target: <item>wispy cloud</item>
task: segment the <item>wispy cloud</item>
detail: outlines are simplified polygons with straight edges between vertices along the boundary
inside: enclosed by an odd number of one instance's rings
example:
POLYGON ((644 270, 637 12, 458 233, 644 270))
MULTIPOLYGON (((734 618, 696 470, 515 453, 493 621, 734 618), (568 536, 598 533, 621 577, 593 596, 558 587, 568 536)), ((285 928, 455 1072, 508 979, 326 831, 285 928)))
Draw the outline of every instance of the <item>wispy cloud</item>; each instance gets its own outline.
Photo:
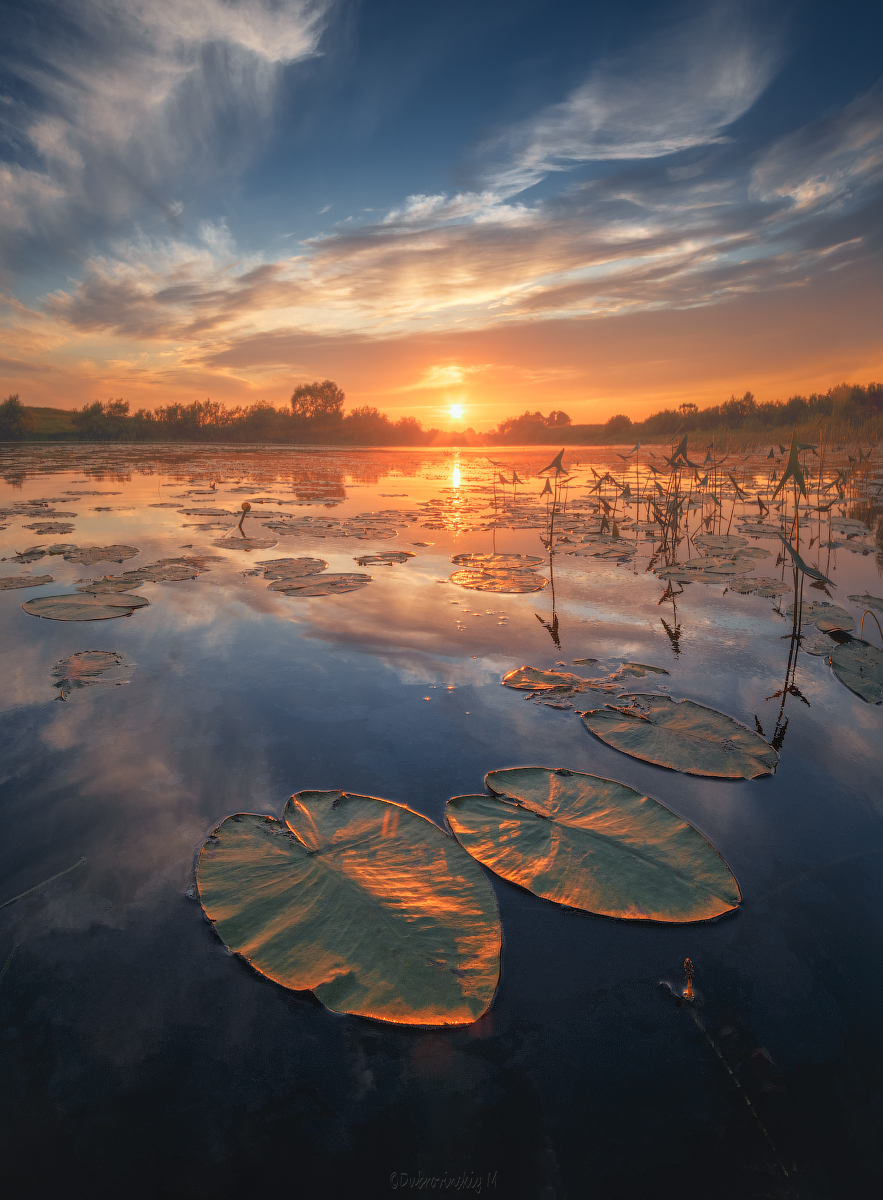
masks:
POLYGON ((25 32, 8 38, 4 66, 17 85, 2 107, 5 143, 13 150, 13 160, 0 175, 0 197, 5 229, 15 235, 5 246, 7 258, 21 260, 23 233, 44 244, 77 244, 84 235, 92 237, 148 206, 159 216, 175 221, 184 209, 179 197, 223 169, 227 175, 253 151, 258 131, 270 113, 280 67, 316 53, 326 0, 295 0, 283 6, 261 0, 80 0, 76 6, 47 4, 25 32))
POLYGON ((653 158, 720 141, 723 130, 745 113, 768 85, 781 59, 780 39, 768 12, 763 23, 756 5, 719 2, 633 45, 627 53, 602 61, 570 96, 481 146, 480 157, 493 161, 480 172, 494 193, 508 195, 523 191, 552 172, 568 170, 586 162, 653 158))

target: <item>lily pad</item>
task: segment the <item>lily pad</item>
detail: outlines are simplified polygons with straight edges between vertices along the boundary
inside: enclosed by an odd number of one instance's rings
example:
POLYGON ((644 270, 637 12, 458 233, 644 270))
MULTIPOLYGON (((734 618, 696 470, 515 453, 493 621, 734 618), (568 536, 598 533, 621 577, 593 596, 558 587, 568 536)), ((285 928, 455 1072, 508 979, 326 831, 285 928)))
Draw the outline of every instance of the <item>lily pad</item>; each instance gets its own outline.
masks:
POLYGON ((450 560, 453 564, 463 567, 477 567, 483 569, 525 569, 534 570, 543 565, 546 560, 539 556, 526 554, 506 553, 495 554, 485 553, 464 553, 455 555, 450 560))
POLYGON ((693 538, 694 545, 708 551, 713 554, 723 554, 734 553, 744 547, 748 546, 748 539, 732 534, 714 534, 707 533, 700 534, 693 538))
POLYGON ((545 671, 525 665, 511 671, 503 677, 502 685, 518 690, 534 692, 552 692, 571 695, 593 690, 612 692, 621 690, 624 680, 645 677, 647 673, 669 675, 667 670, 644 664, 627 662, 607 676, 595 678, 584 678, 568 672, 545 671))
POLYGON ((756 536, 775 535, 780 532, 781 526, 766 522, 750 522, 741 524, 737 527, 740 532, 756 536))
POLYGON ((853 639, 838 646, 831 656, 831 665, 836 676, 851 690, 867 702, 873 704, 883 703, 883 652, 875 646, 857 639, 853 639))
POLYGON ((286 558, 271 560, 264 560, 257 563, 258 568, 262 566, 264 578, 275 581, 282 580, 292 580, 319 573, 327 569, 328 563, 324 560, 317 558, 306 557, 302 558, 286 558))
POLYGON ((218 561, 214 556, 160 559, 156 562, 116 575, 110 575, 94 580, 81 581, 76 589, 81 592, 123 592, 147 582, 166 582, 191 580, 207 569, 206 561, 218 561))
POLYGON ((447 805, 447 818, 458 839, 476 859, 499 875, 550 901, 610 917, 680 923, 712 919, 736 908, 742 900, 739 886, 721 855, 696 829, 657 801, 615 781, 584 773, 533 767, 489 772, 485 782, 494 795, 455 796, 447 805))
POLYGON ((217 547, 247 551, 269 549, 277 545, 277 539, 256 537, 242 537, 238 535, 216 539, 212 544, 217 547))
POLYGON ((104 561, 120 563, 137 556, 141 551, 134 547, 118 545, 99 547, 101 546, 73 548, 64 553, 64 560, 80 564, 89 565, 97 562, 104 561))
POLYGON ((373 580, 373 576, 360 573, 319 573, 298 578, 284 578, 270 584, 268 590, 279 591, 290 597, 311 597, 346 593, 361 589, 373 580))
POLYGON ((32 576, 21 575, 23 576, 4 577, 0 577, 0 591, 40 586, 53 582, 55 578, 50 575, 32 576))
POLYGON ((145 597, 133 594, 103 593, 74 593, 66 595, 36 597, 22 604, 22 608, 30 615, 59 621, 88 621, 109 619, 131 615, 136 609, 148 606, 149 600, 145 597))
POLYGON ((40 560, 44 557, 64 555, 77 550, 76 544, 56 543, 47 545, 41 545, 28 548, 15 556, 12 561, 20 563, 29 563, 40 560))
POLYGON ((449 581, 466 589, 503 594, 520 594, 538 591, 545 587, 548 581, 545 577, 537 575, 533 570, 496 568, 497 569, 471 568, 467 567, 453 572, 449 581))
MULTIPOLYGON (((829 602, 821 601, 805 601, 801 605, 800 624, 815 624, 817 628, 824 632, 841 630, 847 632, 855 628, 855 621, 851 614, 840 606, 829 602)), ((793 622, 795 604, 792 602, 787 608, 784 615, 793 622)))
POLYGON ((449 1025, 472 1023, 489 1007, 499 978, 501 932, 493 892, 476 861, 456 841, 419 813, 385 800, 333 791, 304 791, 288 800, 283 820, 243 813, 227 818, 204 845, 196 867, 201 904, 223 942, 254 968, 284 987, 312 991, 330 1010, 404 1024, 449 1025))
POLYGON ((688 700, 677 701, 669 697, 646 694, 636 694, 622 699, 630 702, 581 713, 586 728, 612 747, 639 759, 685 773, 723 778, 754 778, 775 771, 779 755, 760 735, 718 711, 688 700))
POLYGON ((362 555, 354 559, 359 566, 389 565, 402 564, 417 556, 413 551, 388 551, 362 555))
POLYGON ((104 679, 98 678, 111 670, 123 667, 123 656, 116 652, 101 650, 88 650, 76 653, 58 662, 53 669, 52 676, 59 680, 54 686, 60 692, 60 699, 66 700, 73 691, 100 684, 119 686, 127 682, 129 678, 117 675, 112 679, 104 679))
POLYGON ((793 592, 793 586, 771 577, 750 577, 746 576, 727 580, 730 590, 743 594, 754 594, 763 598, 773 598, 793 592))
POLYGON ((70 522, 58 521, 51 521, 47 522, 36 522, 22 526, 42 535, 57 534, 67 534, 73 532, 75 527, 70 522))
POLYGON ((834 647, 832 639, 822 632, 801 636, 800 643, 800 648, 806 653, 812 656, 818 657, 830 655, 834 647))
POLYGON ((880 598, 867 594, 855 594, 848 597, 849 601, 858 605, 865 610, 875 610, 883 612, 883 598, 880 598))

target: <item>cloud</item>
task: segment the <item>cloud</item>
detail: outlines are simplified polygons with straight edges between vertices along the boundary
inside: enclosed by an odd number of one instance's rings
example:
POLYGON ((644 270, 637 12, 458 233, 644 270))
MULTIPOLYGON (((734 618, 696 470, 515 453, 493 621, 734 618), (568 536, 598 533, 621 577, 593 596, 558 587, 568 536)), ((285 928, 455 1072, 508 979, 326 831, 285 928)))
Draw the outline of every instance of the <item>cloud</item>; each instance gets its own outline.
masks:
POLYGON ((82 238, 115 226, 145 208, 175 222, 183 203, 170 197, 192 191, 222 169, 228 178, 251 154, 270 113, 281 67, 316 53, 327 1, 299 0, 281 6, 266 0, 83 0, 73 7, 49 1, 36 19, 8 36, 5 66, 16 85, 2 113, 16 161, 0 173, 0 205, 6 229, 15 235, 6 242, 6 258, 18 264, 37 247, 79 246, 82 238))
POLYGON ((752 13, 753 5, 720 2, 649 37, 617 57, 603 60, 566 100, 548 108, 481 147, 480 156, 496 160, 481 172, 494 193, 511 195, 537 183, 551 172, 564 171, 587 162, 654 158, 721 141, 722 132, 751 107, 769 83, 780 61, 780 40, 769 14, 752 13))

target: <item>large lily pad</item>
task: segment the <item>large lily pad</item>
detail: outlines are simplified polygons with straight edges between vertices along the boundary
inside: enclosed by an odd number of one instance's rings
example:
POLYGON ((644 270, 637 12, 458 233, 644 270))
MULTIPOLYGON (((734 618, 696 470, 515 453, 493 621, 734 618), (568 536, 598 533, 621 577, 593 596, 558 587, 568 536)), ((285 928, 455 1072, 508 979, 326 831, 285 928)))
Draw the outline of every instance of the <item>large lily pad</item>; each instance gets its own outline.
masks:
POLYGON ((373 579, 371 575, 360 573, 323 573, 297 578, 281 579, 270 584, 268 590, 279 591, 290 597, 310 597, 348 593, 366 587, 373 579))
POLYGON ((688 700, 676 701, 670 697, 647 694, 637 694, 622 698, 629 702, 580 714, 586 728, 612 747, 645 761, 686 773, 724 778, 754 778, 775 771, 779 755, 760 735, 718 711, 688 700))
MULTIPOLYGON (((842 630, 848 632, 855 628, 855 621, 851 614, 840 606, 829 602, 803 600, 800 607, 800 624, 814 624, 823 632, 842 630)), ((785 615, 788 619, 793 620, 795 608, 793 601, 785 611, 785 615)))
POLYGON ((304 791, 289 799, 282 820, 242 813, 225 819, 203 847, 196 868, 201 904, 223 942, 263 974, 287 988, 312 991, 330 1009, 404 1024, 441 1025, 471 1023, 489 1007, 499 976, 500 928, 493 892, 478 865, 459 844, 422 815, 385 800, 333 791, 304 791))
POLYGON ((29 576, 25 575, 20 576, 4 577, 0 578, 0 591, 34 587, 48 584, 54 581, 54 577, 50 575, 29 576))
POLYGON ((452 556, 450 561, 457 566, 466 567, 475 567, 483 569, 521 569, 534 570, 543 565, 546 560, 539 556, 526 554, 506 553, 495 554, 489 553, 463 553, 452 556))
POLYGON ((830 661, 835 674, 847 687, 867 702, 873 704, 883 703, 883 652, 875 646, 857 639, 853 639, 838 646, 831 656, 830 661))
POLYGON ((615 781, 583 773, 534 767, 490 772, 485 781, 494 795, 457 796, 447 803, 447 816, 453 831, 469 852, 496 873, 548 900, 611 917, 670 922, 704 921, 734 910, 742 900, 738 884, 721 856, 695 828, 655 800, 615 781))
POLYGON ((277 545, 277 539, 262 537, 244 537, 237 535, 216 539, 212 544, 218 547, 229 549, 248 551, 269 549, 277 545))
POLYGON ((109 619, 131 615, 135 610, 149 605, 147 597, 131 594, 110 593, 78 593, 63 595, 36 597, 22 604, 22 608, 30 615, 59 621, 88 621, 109 619))
POLYGON ((883 613, 883 598, 876 597, 866 593, 864 594, 853 594, 848 597, 849 601, 855 603, 865 610, 876 610, 883 613))

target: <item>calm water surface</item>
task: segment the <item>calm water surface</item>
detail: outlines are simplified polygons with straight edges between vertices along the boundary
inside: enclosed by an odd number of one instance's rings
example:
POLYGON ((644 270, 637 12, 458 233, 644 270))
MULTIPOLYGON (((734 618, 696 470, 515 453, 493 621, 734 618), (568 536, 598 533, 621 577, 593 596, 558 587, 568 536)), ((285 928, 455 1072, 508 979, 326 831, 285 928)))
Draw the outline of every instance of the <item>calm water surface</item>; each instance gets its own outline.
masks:
MULTIPOLYGON (((468 591, 449 582, 455 553, 547 553, 539 471, 558 448, 483 452, 39 446, 4 449, 0 575, 52 574, 53 584, 0 592, 3 636, 2 902, 85 858, 77 869, 0 911, 3 1179, 11 1197, 382 1197, 430 1192, 555 1200, 567 1197, 860 1197, 877 1195, 883 1165, 880 890, 883 885, 883 707, 868 705, 837 681, 826 659, 798 651, 789 677, 788 595, 776 601, 696 583, 668 588, 649 568, 655 542, 641 534, 637 556, 620 564, 571 556, 567 523, 607 470, 634 492, 662 480, 609 449, 576 447, 563 458, 574 477, 552 562, 554 585, 520 596, 468 591), (192 895, 195 856, 208 833, 232 811, 280 814, 287 795, 304 788, 339 789, 402 801, 441 824, 448 797, 481 790, 486 771, 514 765, 564 766, 617 779, 655 797, 702 830, 730 863, 744 894, 741 911, 716 923, 679 927, 612 921, 556 907, 493 877, 504 929, 503 976, 490 1012, 473 1026, 447 1031, 400 1028, 328 1012, 312 997, 271 984, 223 949, 192 895), (545 668, 588 656, 605 672, 630 659, 667 668, 670 693, 719 708, 782 745, 775 776, 729 783, 678 774, 619 754, 588 734, 577 718, 499 685, 503 674, 522 663, 545 668), (220 555, 196 580, 143 584, 150 605, 123 619, 78 623, 33 618, 21 603, 169 556, 220 555), (367 571, 373 581, 358 592, 298 599, 268 590, 257 559, 319 556, 332 572, 367 571), (123 686, 97 685, 59 701, 52 667, 75 651, 116 650, 133 669, 123 686), (56 543, 137 547, 136 558, 83 566, 56 554, 26 566, 11 559, 26 547, 56 543), (243 497, 255 501, 244 531, 278 543, 252 552, 212 545, 235 525, 243 497), (334 523, 335 536, 263 528, 278 513, 334 523), (684 957, 693 959, 700 1006, 678 1006, 660 981, 682 987, 684 957), (416 553, 404 564, 358 567, 354 558, 395 548, 416 553), (65 518, 12 511, 35 498, 65 518), (74 526, 65 534, 24 528, 44 518, 74 526), (511 508, 513 467, 520 477, 521 517, 511 508), (237 516, 183 515, 204 506, 237 516)), ((808 557, 837 583, 830 596, 861 620, 849 593, 883 594, 873 497, 881 481, 878 452, 831 511, 867 522, 864 552, 812 548, 808 557)), ((753 503, 700 501, 688 520, 721 531, 759 513, 753 497, 774 465, 763 456, 728 463, 753 503)), ((757 574, 783 577, 777 537, 757 574)), ((647 514, 620 499, 615 512, 625 525, 647 514)))

